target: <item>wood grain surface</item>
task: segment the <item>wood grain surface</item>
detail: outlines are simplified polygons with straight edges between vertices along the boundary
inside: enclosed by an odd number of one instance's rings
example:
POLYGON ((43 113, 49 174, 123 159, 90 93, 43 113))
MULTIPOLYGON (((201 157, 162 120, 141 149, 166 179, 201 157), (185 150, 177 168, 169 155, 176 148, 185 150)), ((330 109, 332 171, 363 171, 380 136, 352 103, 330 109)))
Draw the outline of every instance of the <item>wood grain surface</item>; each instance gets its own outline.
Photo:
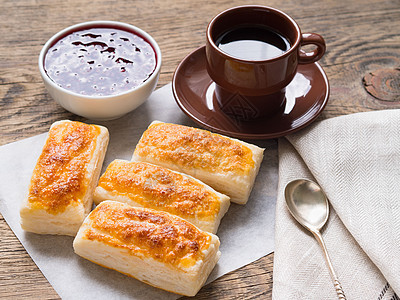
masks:
MULTIPOLYGON (((363 79, 366 75, 379 73, 382 78, 386 76, 377 70, 397 70, 400 66, 400 0, 394 0, 323 0, 319 1, 307 0, 276 0, 252 2, 232 0, 207 1, 189 0, 91 0, 0 0, 0 146, 8 143, 45 132, 54 121, 62 119, 85 120, 66 111, 54 102, 45 90, 37 68, 38 55, 45 42, 59 30, 79 22, 104 19, 125 22, 138 26, 152 35, 160 45, 163 56, 163 64, 158 87, 169 83, 177 64, 191 51, 204 44, 206 26, 213 16, 229 7, 246 4, 258 4, 271 6, 285 11, 296 20, 304 32, 316 32, 324 36, 327 44, 327 52, 320 62, 329 78, 331 90, 330 100, 320 119, 357 112, 383 109, 400 108, 399 97, 381 97, 376 94, 367 92, 363 79)), ((0 299, 58 299, 59 297, 35 265, 3 219, 0 218, 0 299)), ((270 299, 272 290, 273 253, 227 275, 204 287, 194 299, 270 299)), ((390 91, 399 94, 399 79, 389 82, 390 91)))

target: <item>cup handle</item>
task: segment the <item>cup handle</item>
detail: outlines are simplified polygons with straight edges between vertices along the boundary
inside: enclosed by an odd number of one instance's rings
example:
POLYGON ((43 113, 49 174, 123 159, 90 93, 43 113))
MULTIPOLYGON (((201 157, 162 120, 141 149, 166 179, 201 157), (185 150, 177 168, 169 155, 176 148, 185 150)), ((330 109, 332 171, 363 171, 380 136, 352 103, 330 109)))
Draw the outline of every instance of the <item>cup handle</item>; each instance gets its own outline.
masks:
POLYGON ((317 61, 324 55, 326 48, 325 42, 323 38, 323 37, 318 34, 314 33, 304 33, 303 35, 302 33, 301 43, 300 41, 301 46, 312 44, 312 45, 316 45, 316 49, 310 52, 306 52, 301 50, 300 48, 299 53, 299 64, 305 64, 312 63, 317 61))

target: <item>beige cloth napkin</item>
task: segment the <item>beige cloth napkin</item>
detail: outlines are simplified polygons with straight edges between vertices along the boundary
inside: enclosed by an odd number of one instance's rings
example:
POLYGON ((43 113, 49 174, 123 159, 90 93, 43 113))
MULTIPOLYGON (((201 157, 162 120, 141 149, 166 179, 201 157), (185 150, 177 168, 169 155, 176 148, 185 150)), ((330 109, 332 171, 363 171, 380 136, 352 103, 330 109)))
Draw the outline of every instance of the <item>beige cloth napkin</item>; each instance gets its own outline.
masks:
POLYGON ((322 231, 332 262, 348 300, 353 299, 400 299, 395 293, 400 296, 400 110, 387 110, 343 116, 322 121, 279 141, 279 182, 276 212, 273 299, 338 299, 322 252, 315 239, 292 218, 287 209, 284 198, 284 187, 290 180, 298 178, 309 178, 319 183, 327 194, 331 204, 331 210, 328 222, 322 231))

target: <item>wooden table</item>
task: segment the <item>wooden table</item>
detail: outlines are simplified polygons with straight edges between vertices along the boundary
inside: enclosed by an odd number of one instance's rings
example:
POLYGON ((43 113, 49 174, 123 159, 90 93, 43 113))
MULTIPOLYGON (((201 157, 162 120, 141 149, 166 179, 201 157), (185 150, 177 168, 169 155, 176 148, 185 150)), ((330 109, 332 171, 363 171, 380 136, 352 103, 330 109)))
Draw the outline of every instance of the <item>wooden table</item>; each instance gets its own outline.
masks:
MULTIPOLYGON (((204 44, 206 27, 211 18, 223 9, 247 3, 237 0, 202 1, 188 0, 107 0, 72 0, 68 1, 52 0, 0 0, 0 146, 47 131, 51 123, 61 119, 84 120, 66 111, 54 102, 45 90, 37 68, 37 58, 43 44, 56 32, 70 25, 85 21, 103 19, 127 22, 142 28, 151 34, 159 42, 163 55, 163 65, 158 87, 168 84, 177 65, 190 51, 204 44)), ((325 0, 318 1, 308 0, 269 0, 256 3, 272 6, 285 11, 295 18, 304 32, 318 32, 326 38, 327 52, 320 62, 327 74, 331 85, 331 98, 320 119, 357 112, 400 107, 400 0, 365 0, 339 1, 325 0)), ((35 265, 2 217, 0 223, 0 298, 5 299, 17 298, 42 299, 60 298, 35 265)), ((194 299, 271 299, 272 286, 273 253, 251 264, 229 274, 204 287, 194 299)))

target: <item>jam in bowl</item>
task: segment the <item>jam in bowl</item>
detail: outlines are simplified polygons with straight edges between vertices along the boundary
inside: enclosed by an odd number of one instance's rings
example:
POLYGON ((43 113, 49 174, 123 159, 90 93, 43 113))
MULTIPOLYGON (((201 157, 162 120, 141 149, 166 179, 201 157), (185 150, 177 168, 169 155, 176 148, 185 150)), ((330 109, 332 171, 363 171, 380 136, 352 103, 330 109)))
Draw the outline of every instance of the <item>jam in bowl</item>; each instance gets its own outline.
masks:
POLYGON ((161 66, 161 52, 159 47, 151 36, 137 27, 124 23, 111 21, 93 21, 78 24, 67 28, 54 35, 44 46, 39 57, 39 69, 49 94, 64 108, 78 115, 91 119, 100 120, 115 119, 133 110, 143 103, 151 94, 157 83, 161 66))

